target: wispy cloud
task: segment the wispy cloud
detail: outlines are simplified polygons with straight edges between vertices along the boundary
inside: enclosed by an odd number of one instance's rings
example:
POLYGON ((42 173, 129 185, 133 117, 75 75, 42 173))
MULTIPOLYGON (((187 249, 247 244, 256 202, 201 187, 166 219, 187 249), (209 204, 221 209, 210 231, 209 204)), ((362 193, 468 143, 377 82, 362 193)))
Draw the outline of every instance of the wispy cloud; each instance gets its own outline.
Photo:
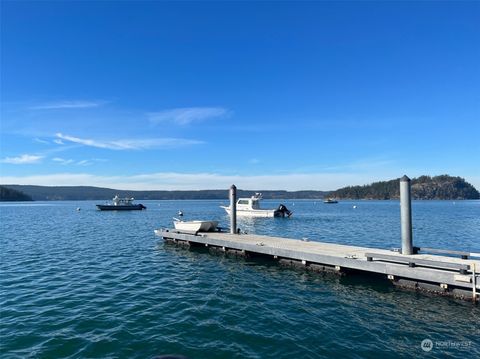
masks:
POLYGON ((45 103, 37 105, 30 107, 30 109, 35 110, 42 110, 63 109, 71 109, 92 108, 102 106, 107 102, 103 101, 92 101, 74 100, 72 101, 62 101, 45 103))
POLYGON ((81 166, 87 166, 100 162, 105 162, 108 160, 96 158, 90 159, 85 159, 77 161, 72 159, 66 159, 58 157, 56 157, 51 160, 59 164, 64 165, 69 165, 69 164, 81 166))
POLYGON ((57 157, 56 157, 51 160, 55 162, 56 162, 62 165, 67 165, 72 163, 75 161, 72 159, 65 159, 57 157))
POLYGON ((125 139, 105 141, 90 139, 84 139, 60 133, 55 134, 58 139, 92 147, 115 150, 131 150, 155 148, 175 148, 185 146, 200 144, 205 143, 202 141, 178 138, 165 138, 143 139, 125 139))
POLYGON ((259 164, 261 161, 259 159, 255 158, 251 158, 248 162, 248 163, 253 164, 259 164))
POLYGON ((227 115, 229 111, 227 109, 220 107, 191 107, 187 108, 178 108, 166 110, 158 112, 147 113, 150 123, 157 124, 167 122, 172 122, 179 125, 186 125, 190 124, 194 122, 198 122, 206 120, 206 119, 222 117, 227 115))
POLYGON ((1 160, 0 162, 4 163, 13 164, 30 164, 39 163, 44 157, 45 156, 34 155, 24 154, 17 157, 7 157, 1 160))
POLYGON ((223 175, 215 173, 188 173, 160 172, 126 176, 102 176, 85 173, 81 174, 65 173, 19 177, 15 176, 8 176, 0 177, 0 183, 6 184, 53 185, 59 185, 74 186, 85 185, 130 190, 191 190, 214 189, 227 189, 233 183, 242 189, 262 190, 273 189, 296 190, 333 190, 347 185, 366 184, 380 179, 374 174, 365 174, 361 175, 348 173, 296 173, 249 176, 233 175, 223 175))
POLYGON ((88 166, 93 164, 95 162, 91 160, 80 160, 82 161, 78 161, 76 164, 80 166, 88 166))
POLYGON ((47 141, 37 137, 33 139, 33 141, 38 143, 45 144, 49 144, 51 143, 47 141))

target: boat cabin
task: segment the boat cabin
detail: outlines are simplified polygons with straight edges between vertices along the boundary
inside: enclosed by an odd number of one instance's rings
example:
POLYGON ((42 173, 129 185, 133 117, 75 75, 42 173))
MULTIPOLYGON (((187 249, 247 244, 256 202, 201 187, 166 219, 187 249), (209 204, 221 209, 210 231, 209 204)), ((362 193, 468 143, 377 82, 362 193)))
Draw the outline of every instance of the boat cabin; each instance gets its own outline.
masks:
POLYGON ((117 194, 112 200, 114 206, 124 206, 133 205, 132 201, 133 203, 134 198, 120 198, 117 194))
MULTIPOLYGON (((290 217, 292 213, 281 203, 277 209, 261 209, 260 204, 262 197, 261 193, 257 193, 249 198, 241 198, 237 200, 236 205, 236 213, 238 216, 253 217, 290 217)), ((230 215, 231 213, 231 206, 220 206, 230 215)))
POLYGON ((260 201, 262 197, 260 193, 256 193, 256 194, 249 198, 241 198, 237 200, 237 210, 259 209, 260 209, 260 201))

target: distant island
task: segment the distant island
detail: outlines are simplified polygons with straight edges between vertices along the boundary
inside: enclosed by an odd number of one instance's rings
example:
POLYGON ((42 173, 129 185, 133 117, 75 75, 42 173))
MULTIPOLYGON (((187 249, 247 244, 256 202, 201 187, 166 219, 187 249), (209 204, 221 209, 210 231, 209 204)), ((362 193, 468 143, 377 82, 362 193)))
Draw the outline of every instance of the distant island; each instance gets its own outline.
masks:
POLYGON ((33 199, 28 195, 20 191, 2 186, 0 186, 0 201, 32 201, 33 199))
MULTIPOLYGON (((111 199, 117 194, 121 197, 134 197, 138 200, 228 200, 228 189, 216 190, 166 191, 131 191, 89 186, 45 186, 23 185, 2 185, 0 201, 15 200, 23 201, 30 200, 48 201, 53 200, 97 200, 102 201, 111 199)), ((273 190, 256 191, 252 190, 237 190, 238 197, 250 197, 256 192, 261 192, 264 199, 321 199, 333 197, 339 199, 377 199, 386 200, 399 198, 399 178, 388 181, 378 182, 362 186, 352 186, 341 188, 335 191, 295 191, 273 190)), ((424 176, 412 179, 412 195, 414 199, 422 199, 426 200, 435 199, 446 200, 479 199, 480 195, 476 189, 462 178, 445 175, 432 177, 424 176)))
MULTIPOLYGON (((473 186, 460 177, 453 177, 448 175, 432 176, 422 176, 411 179, 412 198, 422 200, 452 200, 475 199, 480 199, 480 192, 473 186)), ((399 178, 388 181, 375 182, 371 184, 362 186, 350 186, 342 188, 332 192, 329 196, 341 199, 378 199, 382 200, 395 199, 399 199, 399 178)))
MULTIPOLYGON (((101 201, 110 200, 117 194, 121 197, 133 197, 138 200, 217 200, 228 200, 228 189, 216 190, 164 191, 158 190, 144 191, 122 190, 89 186, 51 186, 17 185, 4 185, 7 187, 16 191, 21 191, 29 195, 35 200, 41 201, 60 200, 97 200, 101 201)), ((237 190, 237 197, 249 197, 253 195, 257 192, 261 192, 264 199, 321 199, 328 195, 331 191, 295 191, 273 190, 258 191, 250 190, 237 190)))

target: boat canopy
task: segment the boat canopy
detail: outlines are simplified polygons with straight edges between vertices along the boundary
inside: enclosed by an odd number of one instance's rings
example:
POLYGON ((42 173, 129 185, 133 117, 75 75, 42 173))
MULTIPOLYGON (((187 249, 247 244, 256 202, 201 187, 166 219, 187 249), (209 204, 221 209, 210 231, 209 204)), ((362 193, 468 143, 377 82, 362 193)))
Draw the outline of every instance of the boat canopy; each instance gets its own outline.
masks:
POLYGON ((117 193, 117 195, 112 199, 113 205, 117 206, 122 205, 132 205, 132 203, 134 200, 133 196, 132 198, 125 197, 127 198, 120 198, 117 193))

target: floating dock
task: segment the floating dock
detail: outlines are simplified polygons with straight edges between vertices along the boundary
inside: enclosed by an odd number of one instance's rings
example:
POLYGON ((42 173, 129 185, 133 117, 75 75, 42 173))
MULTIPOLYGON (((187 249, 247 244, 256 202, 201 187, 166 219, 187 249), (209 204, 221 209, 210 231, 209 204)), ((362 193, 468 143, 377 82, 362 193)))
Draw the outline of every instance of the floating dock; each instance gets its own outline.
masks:
POLYGON ((218 232, 200 233, 165 229, 155 230, 155 234, 169 242, 185 246, 200 246, 209 247, 214 251, 243 256, 251 256, 260 255, 269 257, 283 264, 318 271, 327 271, 343 274, 356 272, 374 274, 383 276, 397 286, 411 289, 431 292, 471 300, 477 304, 480 288, 480 259, 471 259, 480 255, 461 251, 413 247, 410 179, 404 175, 400 180, 400 200, 401 248, 392 250, 353 246, 259 235, 241 234, 236 222, 236 185, 230 186, 230 233, 218 232))
POLYGON ((457 251, 439 250, 428 248, 413 248, 418 251, 437 252, 438 254, 416 254, 406 255, 394 250, 389 250, 343 245, 321 242, 248 234, 235 234, 219 232, 190 232, 167 229, 155 230, 155 234, 167 242, 189 247, 209 247, 217 251, 246 257, 258 255, 266 256, 281 263, 318 271, 328 271, 344 274, 356 272, 372 273, 384 276, 395 285, 407 288, 426 291, 465 299, 478 301, 478 294, 480 290, 480 277, 476 271, 480 271, 480 260, 473 260, 470 253, 457 251), (458 258, 444 255, 439 254, 458 255, 458 258))

